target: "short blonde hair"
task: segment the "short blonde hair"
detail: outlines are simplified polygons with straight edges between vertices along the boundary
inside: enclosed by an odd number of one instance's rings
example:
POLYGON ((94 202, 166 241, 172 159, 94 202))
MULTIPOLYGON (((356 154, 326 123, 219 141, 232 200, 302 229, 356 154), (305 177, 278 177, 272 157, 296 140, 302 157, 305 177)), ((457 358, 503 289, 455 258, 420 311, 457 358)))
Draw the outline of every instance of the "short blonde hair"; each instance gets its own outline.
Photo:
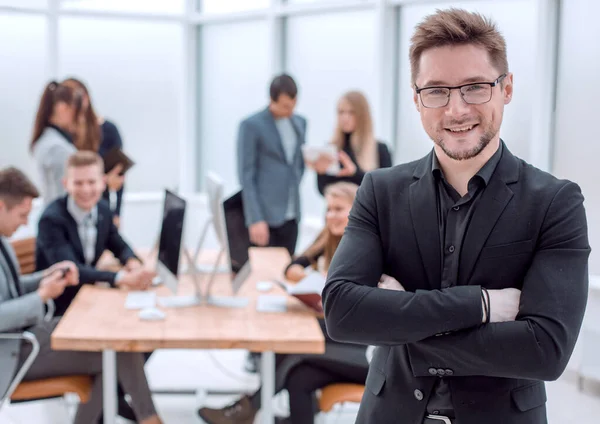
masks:
POLYGON ((418 74, 420 58, 424 51, 436 47, 471 44, 480 46, 487 50, 491 63, 501 73, 508 73, 508 64, 505 39, 491 20, 478 13, 455 8, 443 10, 437 10, 435 14, 427 16, 422 22, 418 24, 412 37, 409 54, 411 66, 411 80, 414 85, 418 74))
POLYGON ((67 168, 79 168, 88 166, 93 165, 98 165, 104 173, 104 163, 102 158, 96 153, 92 151, 77 151, 68 158, 67 164, 67 168))

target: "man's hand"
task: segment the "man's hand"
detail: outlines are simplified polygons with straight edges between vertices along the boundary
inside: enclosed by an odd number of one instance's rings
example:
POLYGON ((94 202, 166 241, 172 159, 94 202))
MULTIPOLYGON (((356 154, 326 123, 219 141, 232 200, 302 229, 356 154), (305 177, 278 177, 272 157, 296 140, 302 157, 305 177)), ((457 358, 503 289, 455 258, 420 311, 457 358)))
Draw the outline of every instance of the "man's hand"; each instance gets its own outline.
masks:
POLYGON ((384 274, 381 277, 380 281, 378 284, 378 288, 392 290, 401 291, 405 291, 404 287, 394 278, 388 275, 384 274))
POLYGON ((491 316, 490 317, 490 322, 501 322, 514 321, 519 311, 521 291, 514 288, 505 288, 507 289, 495 290, 488 290, 491 316))
POLYGON ((67 270, 65 277, 67 285, 74 286, 79 285, 79 272, 77 266, 73 262, 69 261, 62 261, 53 265, 44 272, 43 275, 45 277, 55 274, 62 276, 62 271, 67 270))
POLYGON ((130 258, 124 266, 127 271, 132 271, 142 268, 142 263, 136 258, 130 258))
POLYGON ((37 291, 43 302, 46 302, 51 299, 55 299, 61 295, 67 285, 67 281, 66 277, 62 277, 62 272, 55 272, 41 279, 39 287, 37 291))
POLYGON ((113 191, 117 191, 121 189, 124 183, 124 175, 120 175, 123 169, 122 164, 117 164, 113 169, 106 174, 106 183, 109 189, 113 191))
POLYGON ((126 271, 121 275, 119 279, 116 283, 117 286, 124 288, 128 290, 145 290, 149 288, 152 283, 152 279, 156 276, 155 272, 142 267, 131 271, 126 271))
POLYGON ((342 167, 337 175, 338 177, 351 176, 355 175, 357 171, 357 167, 345 151, 339 151, 339 159, 342 167))
POLYGON ((267 246, 269 242, 269 229, 268 224, 264 221, 260 221, 250 225, 249 230, 250 241, 254 244, 258 246, 267 246))
POLYGON ((120 217, 117 215, 116 214, 113 218, 113 223, 118 230, 120 226, 120 217))

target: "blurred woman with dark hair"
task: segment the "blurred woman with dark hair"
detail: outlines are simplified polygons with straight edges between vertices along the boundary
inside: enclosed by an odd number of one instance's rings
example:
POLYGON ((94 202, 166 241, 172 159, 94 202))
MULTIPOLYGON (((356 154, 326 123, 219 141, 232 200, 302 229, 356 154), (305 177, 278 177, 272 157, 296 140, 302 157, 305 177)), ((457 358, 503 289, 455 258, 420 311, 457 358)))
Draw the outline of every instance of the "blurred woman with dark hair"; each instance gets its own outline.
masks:
POLYGON ((36 115, 30 149, 37 165, 41 180, 41 192, 44 204, 48 204, 66 193, 63 184, 63 178, 68 157, 76 151, 72 135, 77 131, 77 124, 82 108, 83 99, 81 93, 66 85, 51 81, 45 88, 40 101, 36 115))

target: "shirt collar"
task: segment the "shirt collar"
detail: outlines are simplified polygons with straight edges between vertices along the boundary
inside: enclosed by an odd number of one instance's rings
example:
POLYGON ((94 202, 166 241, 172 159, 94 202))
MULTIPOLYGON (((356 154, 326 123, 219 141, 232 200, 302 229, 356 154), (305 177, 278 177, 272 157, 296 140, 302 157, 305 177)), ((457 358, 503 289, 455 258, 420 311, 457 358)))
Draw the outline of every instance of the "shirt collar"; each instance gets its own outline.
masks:
POLYGON ((82 225, 85 218, 88 214, 91 214, 92 220, 95 224, 97 221, 97 206, 94 207, 90 212, 86 212, 77 205, 71 196, 67 196, 67 209, 70 214, 78 225, 82 225))
POLYGON ((59 132, 69 143, 74 144, 73 138, 71 134, 59 127, 53 124, 49 124, 48 127, 52 128, 59 132))
MULTIPOLYGON (((503 145, 502 139, 498 148, 493 155, 475 175, 481 179, 485 184, 487 186, 499 162, 502 155, 503 145)), ((434 150, 432 164, 432 172, 436 178, 444 178, 443 172, 437 157, 434 150)))

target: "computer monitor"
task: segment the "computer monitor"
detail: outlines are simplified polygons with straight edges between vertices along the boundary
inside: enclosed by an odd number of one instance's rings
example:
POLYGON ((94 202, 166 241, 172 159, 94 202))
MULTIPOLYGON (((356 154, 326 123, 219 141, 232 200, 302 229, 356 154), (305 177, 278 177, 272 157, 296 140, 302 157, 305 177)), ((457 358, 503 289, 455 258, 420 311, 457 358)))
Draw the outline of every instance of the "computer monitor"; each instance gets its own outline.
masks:
POLYGON ((248 231, 245 225, 244 212, 241 191, 224 200, 224 185, 221 179, 215 173, 209 172, 206 176, 206 185, 209 207, 215 232, 220 247, 221 255, 225 254, 225 259, 231 272, 231 277, 230 281, 233 292, 235 295, 250 273, 251 269, 248 251, 250 247, 250 241, 248 231))
POLYGON ((164 285, 170 289, 173 293, 177 293, 182 241, 184 232, 184 226, 186 207, 186 200, 167 189, 165 193, 163 208, 162 224, 161 226, 158 250, 157 273, 164 285))

